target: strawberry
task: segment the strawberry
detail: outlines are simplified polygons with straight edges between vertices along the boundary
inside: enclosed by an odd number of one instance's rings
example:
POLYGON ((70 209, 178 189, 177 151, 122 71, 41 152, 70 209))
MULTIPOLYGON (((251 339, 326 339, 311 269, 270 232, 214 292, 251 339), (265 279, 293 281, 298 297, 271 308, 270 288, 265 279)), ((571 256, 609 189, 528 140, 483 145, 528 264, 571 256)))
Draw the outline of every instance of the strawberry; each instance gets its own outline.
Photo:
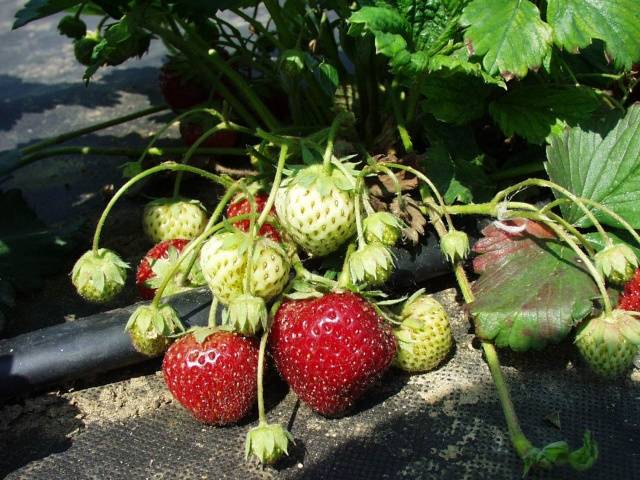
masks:
MULTIPOLYGON (((227 206, 226 214, 227 218, 252 213, 250 200, 241 195, 227 206)), ((281 237, 277 229, 269 223, 264 223, 259 231, 259 235, 269 238, 277 242, 281 242, 281 237)), ((259 213, 263 211, 268 198, 265 194, 259 193, 253 196, 255 208, 255 212, 259 213)), ((246 232, 249 230, 250 220, 243 220, 238 222, 234 223, 234 227, 246 232)), ((275 208, 271 208, 270 215, 275 216, 275 208)))
POLYGON ((458 230, 452 229, 442 236, 440 243, 441 253, 452 263, 466 259, 470 251, 469 239, 466 233, 458 230))
POLYGON ((375 212, 366 217, 363 222, 364 235, 367 243, 373 243, 378 242, 390 247, 395 245, 400 238, 402 231, 402 222, 394 215, 388 212, 375 212))
POLYGON ((74 48, 74 54, 77 61, 84 66, 91 66, 93 62, 93 55, 94 49, 100 41, 100 38, 97 32, 89 31, 82 37, 77 39, 73 42, 74 48))
POLYGON ((379 286, 385 283, 389 278, 394 268, 394 259, 392 254, 388 247, 379 242, 375 242, 363 246, 351 254, 348 260, 349 269, 352 281, 356 283, 371 286, 379 286))
POLYGON ((189 334, 179 339, 170 347, 165 355, 162 367, 165 382, 174 397, 199 421, 210 424, 225 425, 237 422, 248 414, 257 399, 257 373, 259 348, 255 340, 230 332, 204 330, 205 339, 198 333, 189 334))
POLYGON ((313 165, 299 170, 295 175, 283 181, 277 193, 275 205, 278 217, 284 230, 296 243, 311 255, 316 256, 328 255, 336 250, 355 234, 355 203, 352 179, 346 177, 341 170, 334 168, 328 174, 321 165, 313 165))
MULTIPOLYGON (((189 117, 181 121, 179 127, 182 140, 187 146, 191 146, 207 131, 215 126, 218 122, 214 122, 210 115, 190 115, 189 117)), ((218 132, 208 136, 199 146, 203 148, 230 148, 234 146, 237 139, 237 134, 233 131, 227 130, 218 132)))
POLYGON ((624 310, 633 311, 640 311, 640 269, 637 269, 632 279, 625 284, 624 290, 619 299, 618 307, 624 310))
POLYGON ((207 215, 206 210, 202 204, 196 200, 180 198, 159 198, 148 203, 144 209, 142 222, 144 231, 148 238, 155 244, 166 240, 181 239, 193 239, 205 230, 207 222, 207 215))
POLYGON ((640 346, 640 321, 623 310, 615 309, 609 316, 604 312, 600 317, 590 319, 583 324, 576 336, 575 343, 582 356, 592 370, 599 375, 606 378, 614 378, 620 376, 630 369, 640 346))
POLYGON ((595 254, 594 263, 599 272, 612 284, 620 286, 631 280, 638 266, 638 260, 633 250, 628 245, 621 243, 609 245, 595 254))
POLYGON ((71 272, 72 282, 79 295, 91 302, 104 303, 114 298, 124 287, 126 280, 126 270, 130 267, 114 252, 105 248, 101 248, 96 251, 90 250, 81 256, 75 264, 71 272))
POLYGON ((137 351, 149 357, 154 357, 163 353, 171 343, 170 336, 185 330, 175 309, 168 304, 164 304, 157 306, 151 304, 149 305, 141 305, 131 315, 124 329, 129 333, 132 344, 137 351))
MULTIPOLYGON (((136 286, 142 298, 148 300, 152 299, 164 276, 172 270, 182 251, 190 241, 185 239, 174 239, 161 242, 150 249, 139 263, 136 274, 136 286)), ((205 283, 200 270, 198 261, 196 262, 190 270, 187 285, 179 285, 175 282, 170 283, 163 292, 164 295, 171 295, 187 289, 192 286, 201 285, 205 283)), ((182 262, 181 267, 185 268, 190 264, 189 259, 182 262)))
MULTIPOLYGON (((233 298, 243 293, 243 283, 247 262, 248 235, 240 231, 236 231, 214 235, 202 247, 200 257, 200 263, 203 274, 213 293, 223 304, 228 305, 233 298)), ((254 245, 252 265, 253 270, 250 284, 253 294, 268 301, 280 293, 289 279, 290 264, 288 255, 280 245, 264 237, 258 237, 254 245)))
POLYGON ((186 70, 183 66, 187 60, 171 59, 161 67, 159 74, 159 84, 161 92, 167 104, 174 110, 186 110, 204 102, 209 98, 209 90, 197 79, 186 74, 186 70))
POLYGON ((326 294, 319 298, 285 301, 276 313, 269 337, 269 345, 271 353, 279 372, 301 400, 321 415, 334 416, 343 413, 369 388, 380 378, 390 365, 396 352, 396 343, 391 329, 376 312, 371 304, 358 295, 347 292, 326 294))
POLYGON ((408 372, 424 372, 436 368, 447 356, 453 344, 453 339, 447 314, 441 304, 429 296, 420 293, 411 297, 404 306, 401 312, 402 323, 394 329, 394 334, 398 343, 398 351, 394 361, 394 365, 408 372))

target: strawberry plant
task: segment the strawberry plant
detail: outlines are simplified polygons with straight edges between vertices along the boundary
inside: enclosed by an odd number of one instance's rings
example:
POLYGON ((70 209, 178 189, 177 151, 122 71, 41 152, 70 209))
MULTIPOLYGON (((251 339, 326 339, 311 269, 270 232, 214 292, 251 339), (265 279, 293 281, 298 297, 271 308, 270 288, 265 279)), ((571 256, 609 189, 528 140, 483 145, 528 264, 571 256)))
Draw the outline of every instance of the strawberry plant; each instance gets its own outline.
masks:
POLYGON ((443 257, 450 263, 497 390, 513 445, 527 470, 566 464, 579 471, 589 468, 598 458, 597 442, 586 431, 582 447, 572 450, 564 440, 536 448, 522 431, 501 370, 496 347, 525 352, 572 338, 588 367, 608 379, 626 374, 640 345, 637 277, 640 217, 640 110, 638 106, 640 47, 640 5, 637 1, 599 2, 592 0, 510 0, 356 1, 225 2, 30 0, 16 15, 15 28, 65 10, 60 32, 71 39, 87 83, 98 70, 144 55, 151 41, 163 42, 171 58, 159 71, 159 86, 167 103, 0 154, 0 174, 54 155, 99 153, 126 156, 125 182, 107 204, 97 226, 91 250, 78 260, 72 278, 80 294, 91 301, 108 301, 123 288, 127 267, 115 253, 99 246, 104 225, 119 199, 135 185, 157 174, 176 174, 172 195, 151 201, 143 211, 142 229, 154 246, 138 269, 138 287, 152 302, 135 310, 127 327, 135 348, 151 356, 165 353, 163 369, 167 385, 179 402, 205 423, 225 424, 240 421, 257 401, 260 423, 247 434, 246 452, 271 465, 288 452, 292 436, 283 426, 268 423, 263 399, 265 356, 268 348, 280 374, 304 403, 323 416, 344 415, 393 364, 412 373, 436 369, 449 355, 453 342, 445 309, 419 289, 395 300, 386 287, 396 261, 393 246, 417 244, 428 230, 437 234, 443 257), (142 149, 57 146, 70 139, 169 108, 176 114, 142 149), (188 333, 163 297, 205 281, 213 295, 209 328, 188 333), (184 174, 210 180, 221 193, 212 212, 182 193, 184 174), (490 222, 473 246, 460 217, 488 217, 490 222), (157 140, 178 123, 184 147, 157 147, 157 140), (214 172, 191 165, 193 156, 206 156, 225 165, 214 172), (246 27, 242 31, 220 14, 224 11, 246 27), (86 23, 98 15, 96 30, 86 30, 86 23), (221 326, 215 320, 218 306, 224 308, 221 326))

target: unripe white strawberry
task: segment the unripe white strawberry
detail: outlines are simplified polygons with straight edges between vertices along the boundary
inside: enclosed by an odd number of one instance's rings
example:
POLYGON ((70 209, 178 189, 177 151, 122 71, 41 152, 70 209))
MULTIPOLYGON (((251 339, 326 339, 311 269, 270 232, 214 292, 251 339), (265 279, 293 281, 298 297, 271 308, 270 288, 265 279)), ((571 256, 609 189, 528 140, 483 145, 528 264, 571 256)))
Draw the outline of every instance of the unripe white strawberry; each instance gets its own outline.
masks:
POLYGON ((204 231, 208 220, 206 210, 202 204, 196 200, 180 198, 159 198, 148 203, 144 209, 142 223, 145 234, 153 244, 167 240, 180 239, 193 239, 204 231))
MULTIPOLYGON (((236 232, 226 232, 212 237, 203 245, 200 256, 200 264, 203 274, 213 293, 223 304, 228 305, 234 297, 243 294, 243 281, 247 266, 248 236, 245 232, 236 232)), ((287 254, 280 245, 265 237, 258 237, 255 242, 252 263, 252 272, 250 280, 250 286, 254 295, 261 297, 267 301, 279 294, 289 280, 290 262, 287 254)))
POLYGON ((576 336, 575 343, 582 356, 593 371, 599 375, 608 378, 615 378, 625 373, 631 368, 635 355, 639 352, 640 340, 640 320, 623 310, 615 309, 609 316, 605 312, 600 316, 586 321, 580 329, 576 336))
POLYGON ((126 279, 126 270, 130 267, 114 252, 105 248, 101 248, 96 251, 91 250, 82 255, 75 264, 71 272, 72 282, 80 296, 89 301, 97 303, 104 303, 114 298, 124 287, 126 279))
POLYGON ((287 234, 303 249, 308 253, 315 256, 325 256, 335 251, 355 234, 355 203, 352 179, 347 178, 339 169, 333 168, 330 174, 325 172, 322 165, 313 165, 302 169, 293 176, 285 180, 277 193, 275 204, 278 217, 287 234))
POLYGON ((436 368, 447 356, 453 344, 453 339, 447 313, 441 304, 431 297, 423 294, 419 294, 408 300, 401 312, 402 324, 393 330, 399 347, 393 364, 408 372, 424 372, 436 368))

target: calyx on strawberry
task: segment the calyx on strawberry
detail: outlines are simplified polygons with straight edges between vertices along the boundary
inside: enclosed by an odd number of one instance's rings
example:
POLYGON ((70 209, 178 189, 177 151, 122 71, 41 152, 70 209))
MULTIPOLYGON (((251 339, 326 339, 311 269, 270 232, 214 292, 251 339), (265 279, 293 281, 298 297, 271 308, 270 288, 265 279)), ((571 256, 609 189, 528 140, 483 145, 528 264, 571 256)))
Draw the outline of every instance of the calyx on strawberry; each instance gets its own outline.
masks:
POLYGON ((363 219, 363 225, 365 238, 368 243, 378 242, 389 247, 394 246, 400 238, 402 231, 402 222, 394 215, 388 212, 376 212, 363 219))
POLYGON ((440 247, 443 254, 450 262, 454 263, 460 260, 465 260, 470 251, 469 239, 467 233, 454 229, 449 231, 444 235, 442 237, 440 243, 440 247))
POLYGON ((163 353, 171 343, 169 336, 185 330, 175 309, 167 304, 163 304, 157 307, 151 304, 141 306, 136 309, 130 317, 125 329, 129 334, 134 348, 139 352, 150 357, 154 357, 163 353))
MULTIPOLYGON (((200 255, 200 264, 203 274, 213 293, 223 304, 228 305, 233 298, 243 293, 243 281, 247 264, 247 253, 249 245, 249 237, 246 233, 239 231, 233 231, 212 236, 202 247, 200 255)), ((253 248, 252 269, 250 280, 250 288, 252 293, 266 301, 270 300, 280 293, 288 281, 289 277, 290 265, 289 257, 281 245, 265 237, 258 237, 253 248)))
MULTIPOLYGON (((179 128, 182 140, 187 146, 193 145, 204 134, 219 123, 219 120, 215 119, 210 115, 203 113, 195 113, 180 121, 179 128)), ((222 130, 208 136, 199 146, 203 148, 229 148, 234 146, 237 139, 237 135, 235 131, 227 130, 222 130)))
POLYGON ((231 332, 202 329, 181 338, 171 345, 164 357, 162 369, 166 384, 174 397, 199 421, 210 424, 225 425, 237 422, 247 415, 257 399, 257 385, 258 347, 255 340, 231 332))
POLYGON ((635 271, 638 267, 638 260, 632 249, 626 244, 619 243, 611 245, 596 253, 594 259, 595 265, 599 272, 610 282, 615 285, 623 285, 633 277, 635 271))
POLYGON ((582 356, 592 370, 599 375, 608 378, 614 378, 622 375, 631 368, 635 355, 639 352, 640 342, 640 320, 623 310, 615 309, 609 316, 605 313, 584 323, 576 336, 575 343, 582 356))
POLYGON ((288 443, 294 441, 293 437, 290 432, 278 424, 272 424, 263 423, 251 429, 247 435, 245 447, 245 458, 247 459, 252 452, 262 464, 271 465, 275 463, 284 455, 288 455, 288 443))
MULTIPOLYGON (((136 274, 136 285, 142 298, 149 300, 153 298, 164 278, 173 269, 185 247, 189 244, 190 240, 184 239, 176 239, 172 240, 166 240, 157 244, 149 250, 139 263, 136 274)), ((184 283, 179 283, 179 275, 183 275, 185 269, 191 263, 190 259, 186 259, 181 263, 180 274, 176 275, 163 291, 163 295, 172 295, 206 283, 200 269, 199 262, 194 263, 186 279, 182 279, 184 283)))
POLYGON ((358 295, 348 292, 326 294, 319 298, 285 301, 276 313, 269 337, 269 348, 279 372, 300 399, 318 413, 328 416, 340 415, 350 408, 357 399, 378 380, 391 364, 396 352, 396 343, 390 326, 385 323, 370 303, 358 295))
POLYGON ((372 286, 378 286, 384 284, 389 278, 394 268, 394 259, 392 254, 388 247, 379 242, 374 242, 363 246, 351 254, 348 260, 350 275, 353 282, 357 284, 362 284, 372 286))
POLYGON ((261 298, 250 294, 245 293, 231 299, 225 314, 224 323, 229 326, 235 331, 242 334, 251 336, 257 334, 261 329, 266 330, 268 319, 268 313, 265 301, 261 298))
POLYGON ((116 253, 108 249, 101 248, 96 251, 91 250, 82 255, 75 264, 71 273, 72 282, 79 295, 89 301, 97 303, 104 303, 114 298, 124 287, 126 280, 126 270, 130 267, 116 253))
POLYGON ((167 104, 174 110, 180 111, 188 109, 205 102, 209 97, 209 90, 203 82, 192 74, 193 70, 189 65, 187 60, 177 57, 171 57, 161 68, 159 74, 159 84, 161 92, 167 104))
MULTIPOLYGON (((237 216, 249 214, 252 212, 250 200, 243 195, 239 195, 227 206, 226 213, 227 218, 231 218, 237 216)), ((259 231, 259 236, 264 236, 278 242, 282 241, 281 235, 276 228, 267 221, 261 227, 259 231)), ((262 193, 258 193, 253 196, 253 200, 255 209, 255 213, 260 213, 263 211, 268 199, 267 195, 262 193)), ((240 220, 233 225, 240 230, 247 232, 249 230, 250 220, 240 220)), ((270 216, 275 216, 275 208, 271 208, 270 216)))
POLYGON ((453 344, 453 338, 447 313, 443 306, 436 299, 417 291, 413 296, 409 298, 403 307, 400 314, 402 320, 400 325, 394 328, 394 332, 398 345, 398 349, 394 365, 410 373, 424 372, 434 369, 446 358, 453 344))
POLYGON ((208 220, 206 210, 202 204, 197 200, 181 198, 159 198, 148 203, 144 209, 142 223, 145 234, 153 244, 167 240, 178 239, 193 239, 204 231, 208 220))
POLYGON ((355 183, 352 178, 348 178, 340 169, 332 167, 331 172, 327 174, 322 165, 311 165, 300 170, 293 176, 284 180, 277 193, 275 204, 278 217, 282 227, 291 238, 310 255, 317 256, 327 255, 335 251, 355 234, 355 183))

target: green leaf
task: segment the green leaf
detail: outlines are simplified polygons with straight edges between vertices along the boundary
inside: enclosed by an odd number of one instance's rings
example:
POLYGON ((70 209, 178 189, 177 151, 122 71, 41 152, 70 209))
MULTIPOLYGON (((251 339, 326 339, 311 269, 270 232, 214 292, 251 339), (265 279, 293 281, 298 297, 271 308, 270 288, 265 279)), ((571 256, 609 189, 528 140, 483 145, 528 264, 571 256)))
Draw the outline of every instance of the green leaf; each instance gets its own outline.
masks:
MULTIPOLYGON (((578 196, 599 202, 621 216, 635 228, 640 228, 640 105, 636 104, 630 107, 624 118, 618 120, 614 127, 605 135, 601 131, 587 130, 580 127, 571 128, 560 137, 553 137, 550 145, 547 149, 547 161, 545 165, 549 178, 578 196)), ((591 222, 577 206, 567 204, 560 207, 565 220, 583 227, 591 226, 591 222)), ((611 226, 621 227, 616 220, 596 209, 592 209, 598 220, 611 226)))
POLYGON ((360 36, 367 32, 381 32, 399 35, 405 39, 410 39, 410 35, 411 27, 399 11, 391 7, 364 6, 359 10, 353 13, 349 19, 350 28, 348 33, 353 36, 360 36))
POLYGON ((517 134, 533 143, 543 143, 547 137, 553 133, 561 134, 567 124, 572 125, 589 118, 593 112, 597 110, 601 104, 598 96, 591 88, 575 86, 523 85, 514 88, 500 98, 489 105, 489 112, 506 136, 517 134))
POLYGON ((473 250, 480 255, 474 261, 474 268, 482 274, 473 287, 476 299, 469 307, 474 320, 476 334, 481 338, 493 342, 500 347, 509 347, 516 351, 539 349, 549 344, 561 341, 577 323, 591 313, 593 300, 599 293, 591 277, 580 264, 576 254, 571 248, 549 237, 549 233, 533 222, 529 221, 523 234, 507 234, 493 224, 483 230, 484 238, 476 243, 473 250))
POLYGON ((539 67, 550 48, 551 40, 551 28, 541 20, 538 8, 528 0, 474 0, 463 10, 460 22, 466 28, 465 41, 471 54, 484 57, 482 63, 486 71, 492 74, 499 73, 506 78, 514 76, 524 77, 528 70, 539 67))
POLYGON ((18 190, 11 190, 4 193, 0 192, 0 211, 2 211, 2 222, 0 222, 0 277, 12 283, 16 290, 27 290, 40 287, 44 275, 55 273, 67 262, 67 256, 70 246, 67 238, 55 233, 40 221, 26 203, 18 190))
POLYGON ((31 22, 53 14, 61 12, 84 2, 81 0, 29 0, 24 7, 17 11, 12 29, 17 29, 31 22))
POLYGON ((619 0, 613 1, 591 0, 548 0, 547 13, 547 21, 553 28, 553 39, 557 45, 570 51, 574 52, 591 44, 594 39, 599 39, 605 42, 608 55, 612 58, 617 67, 628 69, 640 59, 640 8, 640 3, 636 0, 619 0))
MULTIPOLYGON (((608 230, 607 233, 615 245, 616 244, 626 244, 636 255, 640 260, 640 246, 631 235, 630 233, 625 230, 608 230)), ((605 241, 599 232, 588 232, 590 233, 583 234, 590 244, 596 251, 600 251, 606 247, 605 241)))

